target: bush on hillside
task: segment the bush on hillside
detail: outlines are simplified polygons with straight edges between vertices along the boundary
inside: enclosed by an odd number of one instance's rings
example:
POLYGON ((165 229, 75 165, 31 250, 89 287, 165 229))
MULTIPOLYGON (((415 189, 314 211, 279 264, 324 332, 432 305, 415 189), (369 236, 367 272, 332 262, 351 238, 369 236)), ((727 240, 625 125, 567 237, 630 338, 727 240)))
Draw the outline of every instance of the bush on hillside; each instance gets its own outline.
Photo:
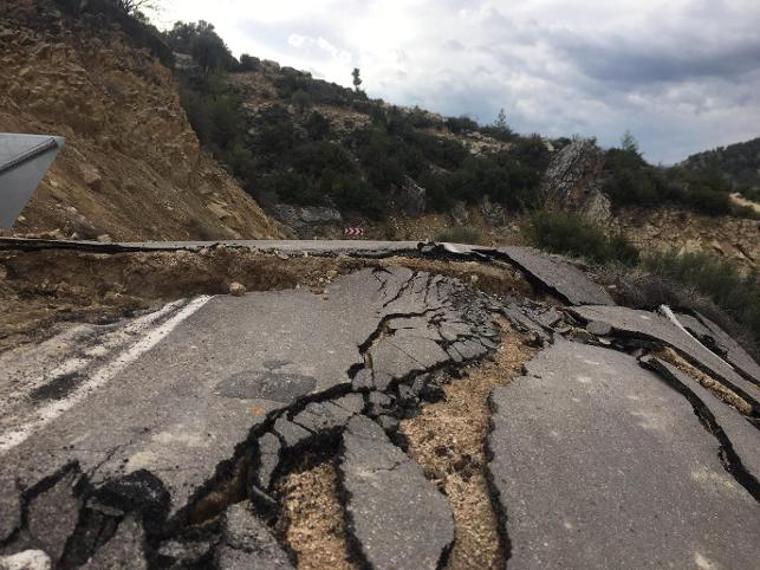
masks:
POLYGON ((639 260, 639 251, 621 234, 609 236, 599 227, 577 215, 571 213, 540 210, 532 213, 529 220, 528 237, 536 247, 556 253, 585 258, 590 261, 601 264, 618 263, 629 266, 637 264, 639 260))
POLYGON ((760 277, 757 273, 744 275, 730 262, 705 253, 690 253, 679 255, 674 252, 649 254, 643 260, 643 267, 652 274, 661 276, 691 287, 709 297, 737 321, 752 330, 756 338, 760 340, 760 277))
POLYGON ((482 235, 474 228, 462 226, 454 226, 454 227, 444 230, 436 234, 434 239, 438 242, 443 242, 467 244, 482 244, 484 240, 482 235))
POLYGON ((473 156, 468 153, 466 157, 458 167, 446 173, 429 173, 423 177, 421 183, 429 191, 429 201, 432 208, 437 211, 445 211, 451 208, 454 201, 462 201, 473 205, 487 195, 493 200, 513 211, 520 211, 534 207, 538 200, 538 192, 542 176, 550 160, 549 152, 540 139, 530 137, 517 139, 510 150, 490 155, 473 156))
POLYGON ((166 41, 174 51, 191 55, 196 63, 205 74, 222 70, 233 71, 240 65, 223 40, 216 32, 214 25, 204 21, 186 23, 180 21, 175 23, 172 29, 165 34, 166 41))
POLYGON ((649 165, 637 151, 618 149, 610 149, 606 154, 604 191, 611 199, 615 206, 631 206, 647 208, 654 208, 670 205, 709 215, 725 215, 731 213, 730 195, 730 187, 719 175, 705 171, 695 172, 677 168, 667 170, 649 165))
POLYGON ((461 116, 459 117, 450 117, 446 119, 445 124, 449 131, 456 134, 466 134, 467 132, 471 132, 479 130, 479 126, 477 122, 466 116, 461 116))
POLYGON ((172 50, 167 44, 163 36, 156 27, 149 23, 147 19, 135 4, 126 5, 120 0, 89 0, 85 3, 81 0, 54 0, 57 6, 66 14, 82 19, 91 25, 95 34, 101 33, 112 24, 116 24, 124 33, 129 43, 138 48, 146 48, 163 64, 171 68, 174 64, 174 56, 172 50))
POLYGON ((238 71, 245 72, 251 72, 258 71, 261 67, 261 61, 259 58, 251 56, 247 54, 242 54, 240 58, 240 63, 238 67, 238 71))
POLYGON ((704 253, 694 253, 679 255, 675 252, 653 253, 641 256, 637 249, 621 235, 608 236, 602 229, 574 215, 563 212, 536 211, 531 215, 528 236, 533 244, 544 250, 576 257, 581 257, 598 264, 596 272, 603 283, 615 285, 618 301, 638 308, 653 309, 663 304, 689 310, 698 310, 740 339, 749 339, 748 347, 760 340, 760 277, 757 273, 743 274, 732 262, 704 253))

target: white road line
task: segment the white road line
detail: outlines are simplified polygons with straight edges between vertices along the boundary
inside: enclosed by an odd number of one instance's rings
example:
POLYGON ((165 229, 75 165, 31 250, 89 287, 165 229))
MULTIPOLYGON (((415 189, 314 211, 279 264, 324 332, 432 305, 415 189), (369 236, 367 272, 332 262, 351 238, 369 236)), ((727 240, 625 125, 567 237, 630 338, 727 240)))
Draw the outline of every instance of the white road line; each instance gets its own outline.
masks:
MULTIPOLYGON (((93 372, 88 379, 67 397, 49 404, 36 411, 35 418, 21 426, 13 429, 0 435, 0 455, 24 442, 34 433, 84 399, 90 392, 103 386, 129 365, 154 347, 174 330, 177 326, 204 306, 213 297, 209 296, 200 296, 190 301, 173 316, 154 329, 149 331, 140 340, 93 372)), ((181 305, 181 301, 166 306, 154 316, 159 317, 181 305)))

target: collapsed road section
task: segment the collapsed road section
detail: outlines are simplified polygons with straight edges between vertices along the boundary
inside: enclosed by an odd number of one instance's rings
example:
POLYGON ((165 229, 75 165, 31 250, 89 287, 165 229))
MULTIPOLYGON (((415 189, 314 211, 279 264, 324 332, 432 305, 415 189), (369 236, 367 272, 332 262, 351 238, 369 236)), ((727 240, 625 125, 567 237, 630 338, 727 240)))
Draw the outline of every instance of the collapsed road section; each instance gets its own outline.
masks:
MULTIPOLYGON (((335 282, 318 295, 307 290, 261 292, 238 298, 227 296, 207 300, 190 315, 174 323, 170 334, 150 350, 133 359, 134 345, 104 356, 101 362, 82 364, 82 384, 72 380, 71 358, 80 361, 97 349, 108 350, 98 334, 94 346, 67 345, 76 355, 67 355, 42 378, 17 406, 12 434, 23 433, 27 437, 7 437, 0 477, 4 552, 40 549, 63 568, 83 564, 114 536, 118 525, 138 509, 148 541, 156 546, 146 557, 160 562, 172 556, 161 549, 166 538, 193 525, 201 525, 223 513, 228 505, 249 497, 266 506, 270 484, 280 461, 328 438, 363 410, 390 423, 398 397, 409 405, 428 390, 426 372, 480 358, 497 346, 499 331, 490 321, 486 299, 453 280, 403 268, 384 270, 362 270, 335 282), (40 421, 52 401, 67 412, 40 421), (132 364, 107 375, 102 372, 129 358, 132 364), (95 388, 92 377, 105 377, 95 388), (40 390, 43 384, 61 389, 40 390)), ((133 533, 122 539, 139 543, 133 533)))
MULTIPOLYGON (((0 568, 375 568, 379 569, 550 568, 753 568, 760 552, 760 473, 757 365, 744 348, 704 315, 670 311, 652 312, 621 307, 573 263, 523 247, 498 250, 452 245, 377 245, 373 255, 348 243, 296 245, 247 243, 223 248, 225 265, 239 268, 246 255, 255 255, 246 294, 219 295, 217 290, 192 289, 201 295, 104 322, 64 326, 62 332, 1 352, 0 403, 0 568), (258 269, 265 267, 292 280, 288 268, 305 267, 316 277, 305 286, 269 287, 258 269)), ((100 274, 122 275, 125 293, 154 286, 143 272, 138 281, 127 259, 191 262, 219 263, 208 245, 164 244, 162 251, 90 251, 100 246, 86 243, 85 260, 96 256, 100 274)), ((47 244, 25 244, 6 265, 11 281, 24 279, 25 267, 56 274, 53 265, 24 264, 23 255, 43 255, 47 244)), ((53 259, 72 260, 57 247, 53 259)))

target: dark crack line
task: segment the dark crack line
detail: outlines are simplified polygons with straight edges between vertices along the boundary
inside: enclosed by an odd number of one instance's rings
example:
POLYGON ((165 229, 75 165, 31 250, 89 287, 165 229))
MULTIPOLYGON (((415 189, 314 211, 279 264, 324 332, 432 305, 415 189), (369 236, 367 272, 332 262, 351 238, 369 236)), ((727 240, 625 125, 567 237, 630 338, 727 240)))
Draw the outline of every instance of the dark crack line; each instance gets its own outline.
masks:
POLYGON ((495 428, 493 420, 493 415, 497 412, 496 407, 491 397, 492 392, 488 399, 488 405, 490 412, 488 433, 486 434, 485 445, 485 470, 487 489, 493 511, 496 515, 498 523, 497 530, 504 555, 504 568, 508 568, 508 563, 512 555, 512 543, 509 533, 509 524, 508 509, 496 484, 491 466, 494 459, 495 455, 491 447, 491 438, 495 428))
POLYGON ((415 271, 399 288, 397 292, 393 297, 393 298, 383 304, 382 307, 383 309, 387 307, 394 302, 400 299, 406 290, 411 286, 418 274, 419 273, 415 271))
POLYGON ((654 372, 676 391, 686 398, 702 426, 716 438, 720 449, 718 455, 724 468, 756 501, 760 502, 760 483, 744 466, 730 439, 718 422, 713 413, 701 398, 663 366, 654 359, 639 359, 640 365, 645 368, 654 372))

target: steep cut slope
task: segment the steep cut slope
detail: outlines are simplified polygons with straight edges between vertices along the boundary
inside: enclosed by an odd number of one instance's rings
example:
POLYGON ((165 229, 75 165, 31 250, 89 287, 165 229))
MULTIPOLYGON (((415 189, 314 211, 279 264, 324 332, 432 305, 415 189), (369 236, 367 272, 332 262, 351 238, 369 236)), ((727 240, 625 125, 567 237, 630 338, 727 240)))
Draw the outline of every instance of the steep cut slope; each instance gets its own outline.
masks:
POLYGON ((0 131, 59 134, 67 138, 67 146, 15 226, 14 234, 45 233, 58 237, 98 238, 119 240, 256 238, 279 237, 279 230, 227 172, 203 152, 182 108, 172 73, 146 49, 138 49, 105 14, 64 15, 52 0, 21 0, 0 6, 0 131))

